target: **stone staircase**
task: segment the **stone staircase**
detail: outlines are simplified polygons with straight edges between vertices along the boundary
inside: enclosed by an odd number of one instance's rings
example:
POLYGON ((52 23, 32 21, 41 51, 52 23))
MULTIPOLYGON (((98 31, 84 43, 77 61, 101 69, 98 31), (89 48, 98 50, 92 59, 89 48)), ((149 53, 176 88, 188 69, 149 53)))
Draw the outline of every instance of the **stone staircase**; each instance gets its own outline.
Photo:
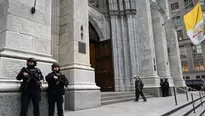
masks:
MULTIPOLYGON (((134 91, 132 92, 101 92, 101 104, 103 105, 107 105, 111 104, 124 102, 129 101, 134 101, 135 99, 135 93, 134 91)), ((148 98, 154 97, 154 96, 147 93, 144 93, 147 99, 148 98)), ((141 100, 141 97, 140 98, 141 100)))

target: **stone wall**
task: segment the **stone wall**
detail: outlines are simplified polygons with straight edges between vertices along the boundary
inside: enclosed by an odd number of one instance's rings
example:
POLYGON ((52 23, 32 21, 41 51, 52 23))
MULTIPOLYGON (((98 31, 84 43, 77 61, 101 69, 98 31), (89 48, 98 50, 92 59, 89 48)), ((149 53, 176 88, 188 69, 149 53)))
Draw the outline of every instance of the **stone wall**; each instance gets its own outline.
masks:
POLYGON ((40 67, 43 69, 44 75, 50 71, 50 63, 56 61, 52 59, 51 52, 51 0, 42 0, 37 2, 36 7, 36 13, 32 15, 30 11, 34 4, 34 0, 29 1, 15 0, 5 0, 1 2, 0 6, 1 10, 0 28, 1 26, 0 33, 0 49, 1 47, 0 55, 1 53, 0 62, 0 67, 1 69, 0 74, 1 78, 10 79, 14 79, 18 71, 24 66, 25 60, 29 57, 33 57, 37 59, 40 67))
MULTIPOLYGON (((0 89, 0 105, 4 107, 0 107, 0 116, 14 116, 19 115, 20 111, 20 94, 18 91, 20 85, 20 81, 15 81, 18 73, 22 67, 26 66, 26 59, 29 57, 33 57, 37 59, 37 67, 40 68, 44 76, 51 71, 51 63, 56 62, 51 55, 51 0, 37 0, 36 7, 36 11, 33 15, 31 12, 31 9, 34 5, 34 0, 0 0, 0 70, 0 79, 1 77, 0 84, 1 88, 0 89)), ((41 110, 41 114, 45 116, 47 113, 48 106, 47 101, 47 97, 45 91, 42 93, 41 110)), ((32 109, 33 108, 29 108, 29 115, 31 115, 32 109)))
MULTIPOLYGON (((21 93, 18 91, 20 86, 20 82, 18 81, 6 81, 0 80, 0 87, 1 85, 0 94, 0 106, 1 104, 0 111, 0 115, 3 116, 16 116, 20 115, 21 103, 21 93)), ((48 107, 47 98, 47 94, 46 90, 42 90, 41 96, 40 109, 40 115, 45 116, 49 115, 48 114, 48 107)), ((33 115, 33 111, 32 102, 31 100, 28 109, 28 116, 32 116, 33 115)), ((44 89, 47 89, 46 85, 44 85, 44 89)))

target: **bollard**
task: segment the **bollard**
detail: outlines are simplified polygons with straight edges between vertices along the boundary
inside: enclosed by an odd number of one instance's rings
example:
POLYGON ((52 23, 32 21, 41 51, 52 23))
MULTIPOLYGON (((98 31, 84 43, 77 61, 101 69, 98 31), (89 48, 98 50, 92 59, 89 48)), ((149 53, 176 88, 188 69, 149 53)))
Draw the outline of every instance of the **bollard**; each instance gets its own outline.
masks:
POLYGON ((192 102, 193 106, 193 110, 195 114, 195 104, 194 106, 195 103, 193 99, 193 93, 191 93, 192 102))
POLYGON ((205 91, 203 91, 204 93, 204 98, 205 96, 205 91))
POLYGON ((201 95, 201 91, 199 91, 200 101, 201 101, 201 105, 203 108, 202 96, 201 95))
POLYGON ((187 101, 189 101, 188 96, 188 90, 186 90, 186 95, 187 101))
POLYGON ((175 101, 175 104, 178 105, 177 102, 176 91, 174 86, 173 88, 175 101))

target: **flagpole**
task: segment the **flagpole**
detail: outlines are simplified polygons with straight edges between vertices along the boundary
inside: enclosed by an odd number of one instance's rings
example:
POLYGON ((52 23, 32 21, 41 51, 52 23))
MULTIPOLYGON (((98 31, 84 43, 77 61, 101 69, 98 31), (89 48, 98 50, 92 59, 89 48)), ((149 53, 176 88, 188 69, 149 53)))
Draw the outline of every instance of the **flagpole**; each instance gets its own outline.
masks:
POLYGON ((167 23, 172 20, 173 17, 174 18, 175 17, 188 7, 190 4, 194 3, 195 0, 192 0, 191 2, 187 4, 184 8, 177 12, 179 13, 175 14, 172 18, 169 19, 163 24, 161 25, 163 26, 167 23))

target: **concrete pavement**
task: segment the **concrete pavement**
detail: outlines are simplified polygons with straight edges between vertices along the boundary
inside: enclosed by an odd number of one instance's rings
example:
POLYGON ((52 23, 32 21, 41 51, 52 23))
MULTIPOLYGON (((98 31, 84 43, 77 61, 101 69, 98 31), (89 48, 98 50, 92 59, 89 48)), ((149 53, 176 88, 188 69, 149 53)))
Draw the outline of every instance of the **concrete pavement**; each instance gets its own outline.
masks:
MULTIPOLYGON (((110 105, 105 105, 101 107, 97 108, 89 109, 78 111, 65 111, 65 116, 159 116, 163 114, 188 102, 185 94, 178 94, 177 97, 178 105, 175 105, 174 96, 164 97, 149 98, 147 102, 143 102, 142 99, 137 102, 132 101, 128 102, 119 103, 110 105)), ((199 97, 198 96, 194 96, 195 99, 199 97)), ((190 101, 190 93, 189 95, 189 103, 190 101)))

